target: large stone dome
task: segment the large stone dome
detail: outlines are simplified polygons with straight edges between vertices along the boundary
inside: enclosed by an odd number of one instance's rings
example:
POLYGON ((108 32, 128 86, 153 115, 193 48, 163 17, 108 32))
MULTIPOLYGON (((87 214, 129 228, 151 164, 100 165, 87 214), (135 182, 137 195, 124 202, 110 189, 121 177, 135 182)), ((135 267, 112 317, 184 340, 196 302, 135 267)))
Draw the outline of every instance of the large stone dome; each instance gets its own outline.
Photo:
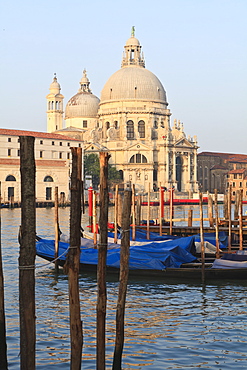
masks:
POLYGON ((162 84, 159 80, 153 73, 146 69, 140 66, 129 66, 120 69, 111 76, 106 83, 101 93, 101 103, 106 101, 119 100, 142 100, 155 101, 165 103, 167 104, 166 93, 162 84))
POLYGON ((114 73, 107 81, 101 93, 101 104, 111 101, 137 100, 142 101, 149 101, 167 104, 166 93, 162 84, 154 74, 145 68, 145 63, 143 54, 141 51, 141 46, 139 41, 134 34, 134 27, 132 27, 132 36, 127 41, 124 47, 124 52, 122 60, 121 69, 114 73))
POLYGON ((75 118, 84 117, 82 118, 93 117, 97 117, 99 104, 99 98, 93 95, 89 87, 90 83, 89 79, 87 77, 86 70, 83 71, 83 76, 80 82, 80 88, 77 94, 72 97, 68 102, 66 106, 65 113, 65 119, 75 118))
POLYGON ((66 106, 65 113, 65 119, 79 117, 97 117, 98 112, 99 100, 96 96, 90 93, 84 92, 79 92, 71 98, 68 102, 66 106))

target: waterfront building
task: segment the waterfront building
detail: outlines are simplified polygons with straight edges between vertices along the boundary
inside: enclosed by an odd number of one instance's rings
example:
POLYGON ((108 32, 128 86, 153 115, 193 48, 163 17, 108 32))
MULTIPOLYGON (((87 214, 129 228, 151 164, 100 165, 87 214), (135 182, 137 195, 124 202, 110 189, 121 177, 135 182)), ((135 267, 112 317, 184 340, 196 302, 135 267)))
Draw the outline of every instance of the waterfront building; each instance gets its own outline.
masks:
POLYGON ((82 146, 82 141, 67 136, 49 133, 18 130, 0 129, 0 174, 2 202, 21 202, 20 156, 20 136, 31 136, 35 137, 35 152, 36 174, 36 198, 37 202, 54 201, 54 197, 55 187, 58 186, 59 200, 67 202, 69 199, 69 181, 71 169, 71 146, 75 147, 82 146))
POLYGON ((225 193, 230 183, 232 186, 233 195, 235 195, 237 190, 241 188, 243 189, 243 195, 246 200, 247 196, 247 181, 246 177, 247 165, 247 155, 241 154, 226 153, 212 152, 202 152, 197 155, 198 169, 198 181, 200 189, 204 192, 208 192, 213 193, 215 188, 220 193, 225 193))
POLYGON ((147 191, 149 187, 155 190, 162 186, 166 188, 175 188, 176 192, 187 193, 198 192, 197 177, 197 137, 186 136, 183 123, 178 120, 174 120, 173 124, 170 123, 171 112, 168 108, 168 102, 166 92, 161 82, 152 72, 145 68, 145 62, 140 43, 136 37, 133 27, 131 36, 127 41, 124 47, 121 68, 108 79, 103 88, 99 100, 92 92, 86 70, 83 71, 83 76, 80 82, 79 91, 66 104, 64 119, 65 123, 62 127, 63 109, 62 111, 63 99, 56 75, 50 87, 50 93, 47 97, 47 130, 82 140, 85 146, 85 153, 108 151, 111 156, 110 161, 120 173, 122 179, 125 184, 135 184, 136 190, 140 192, 147 191))

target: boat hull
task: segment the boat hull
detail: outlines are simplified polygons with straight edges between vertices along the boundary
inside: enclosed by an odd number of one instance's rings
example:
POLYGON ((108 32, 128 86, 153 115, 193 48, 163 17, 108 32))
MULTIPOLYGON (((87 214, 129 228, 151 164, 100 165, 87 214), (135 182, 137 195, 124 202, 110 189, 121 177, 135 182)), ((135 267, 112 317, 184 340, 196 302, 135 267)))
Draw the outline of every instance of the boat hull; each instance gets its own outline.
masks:
MULTIPOLYGON (((167 268, 163 270, 145 269, 129 269, 129 277, 144 277, 150 279, 159 279, 163 280, 170 279, 178 279, 182 280, 187 279, 197 281, 202 279, 202 269, 199 267, 182 267, 178 268, 167 268)), ((223 268, 210 268, 206 267, 204 271, 205 280, 247 280, 247 268, 221 269, 223 268)), ((80 263, 80 272, 97 272, 97 265, 93 264, 84 264, 80 263)), ((107 274, 118 276, 119 274, 119 269, 112 267, 106 267, 107 274)), ((47 260, 51 262, 51 258, 45 256, 37 253, 38 256, 47 260)), ((63 267, 65 260, 58 260, 58 264, 63 267)))

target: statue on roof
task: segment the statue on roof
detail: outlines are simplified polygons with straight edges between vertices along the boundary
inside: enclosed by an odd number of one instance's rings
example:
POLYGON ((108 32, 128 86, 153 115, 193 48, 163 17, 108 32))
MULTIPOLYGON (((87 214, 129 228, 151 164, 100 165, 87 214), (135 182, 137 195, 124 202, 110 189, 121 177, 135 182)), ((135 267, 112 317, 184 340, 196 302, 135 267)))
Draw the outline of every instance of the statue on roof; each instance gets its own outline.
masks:
POLYGON ((135 35, 135 26, 132 26, 131 32, 131 36, 134 37, 135 35))

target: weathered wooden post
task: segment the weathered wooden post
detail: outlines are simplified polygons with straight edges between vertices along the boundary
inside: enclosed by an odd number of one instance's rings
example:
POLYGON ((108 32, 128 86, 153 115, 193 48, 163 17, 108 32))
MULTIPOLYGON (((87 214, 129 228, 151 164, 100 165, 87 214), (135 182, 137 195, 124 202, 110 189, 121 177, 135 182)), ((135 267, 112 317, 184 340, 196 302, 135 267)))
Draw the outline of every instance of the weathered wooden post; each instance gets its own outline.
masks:
POLYGON ((174 213, 173 203, 174 189, 172 188, 168 189, 170 190, 170 198, 169 202, 170 218, 170 235, 172 235, 173 223, 173 211, 174 213))
POLYGON ((34 145, 34 137, 20 136, 20 162, 21 184, 21 232, 20 239, 19 274, 19 291, 20 337, 20 368, 23 370, 30 370, 35 369, 35 354, 36 336, 35 313, 35 268, 36 244, 36 215, 35 192, 35 170, 34 145))
POLYGON ((209 226, 212 227, 214 226, 213 221, 213 199, 211 195, 212 194, 208 194, 208 214, 209 222, 209 226))
POLYGON ((97 366, 97 370, 105 370, 105 329, 106 325, 105 321, 106 315, 106 305, 107 301, 106 284, 106 264, 107 250, 108 230, 107 226, 108 220, 108 204, 109 200, 108 185, 108 164, 109 156, 107 152, 100 152, 100 214, 99 221, 100 231, 98 247, 98 257, 97 280, 98 291, 97 300, 97 366))
POLYGON ((225 220, 228 220, 229 216, 228 213, 229 209, 228 202, 228 193, 225 192, 224 197, 224 207, 223 205, 224 212, 224 216, 225 220))
POLYGON ((117 222, 120 227, 122 226, 122 210, 123 202, 122 195, 119 191, 118 193, 118 209, 117 218, 117 222))
POLYGON ((163 233, 162 226, 163 221, 164 217, 164 192, 162 188, 161 189, 161 185, 160 183, 159 194, 159 234, 161 237, 163 233))
POLYGON ((120 280, 118 298, 116 316, 116 334, 114 356, 112 370, 121 370, 122 355, 124 343, 124 326, 125 304, 126 300, 127 288, 129 269, 129 257, 130 235, 129 229, 130 229, 131 198, 131 190, 125 190, 124 195, 123 207, 122 220, 123 236, 121 240, 120 268, 120 280))
POLYGON ((118 188, 119 188, 118 184, 116 184, 115 191, 115 196, 114 213, 114 243, 117 243, 118 225, 118 188))
POLYGON ((138 194, 137 199, 137 223, 136 221, 137 225, 140 225, 141 221, 141 194, 138 194))
POLYGON ((147 230, 146 234, 148 241, 150 238, 150 182, 148 185, 148 197, 147 212, 147 230))
POLYGON ((90 186, 88 189, 88 206, 89 222, 90 230, 92 233, 93 225, 93 188, 90 186))
POLYGON ((234 209, 234 220, 237 220, 239 215, 239 204, 240 192, 238 189, 235 194, 234 209))
POLYGON ((97 245, 97 228, 98 230, 97 225, 97 204, 96 195, 96 191, 93 191, 93 234, 94 246, 96 249, 97 245))
POLYGON ((4 280, 2 262, 1 240, 1 204, 2 200, 1 193, 1 181, 0 183, 0 369, 5 370, 7 370, 8 366, 7 361, 7 352, 6 331, 5 310, 4 303, 4 280))
POLYGON ((205 280, 205 251, 204 240, 203 223, 203 198, 202 193, 199 194, 200 204, 200 231, 201 249, 201 264, 202 278, 202 282, 206 281, 205 280))
POLYGON ((240 189, 239 198, 239 250, 243 250, 243 204, 242 206, 243 198, 243 189, 240 189))
POLYGON ((230 183, 228 190, 228 223, 229 228, 228 229, 228 252, 231 252, 231 244, 232 226, 232 218, 231 214, 232 206, 232 186, 230 183))
POLYGON ((78 278, 79 274, 80 253, 81 239, 80 229, 81 227, 81 203, 82 181, 82 149, 78 147, 71 147, 72 157, 71 189, 70 227, 70 247, 66 258, 66 262, 64 268, 65 272, 68 273, 69 297, 70 317, 71 354, 70 359, 71 359, 70 368, 72 370, 81 370, 81 363, 83 340, 82 323, 80 313, 79 284, 78 278))
POLYGON ((219 241, 219 222, 218 205, 218 198, 217 189, 215 189, 215 220, 215 224, 216 240, 216 258, 220 258, 219 241))
POLYGON ((133 183, 132 188, 132 240, 134 241, 136 237, 136 215, 135 198, 135 186, 133 183))
POLYGON ((193 211, 194 210, 190 209, 188 211, 188 227, 192 227, 193 219, 193 211))
MULTIPOLYGON (((58 255, 59 243, 59 229, 58 212, 58 187, 55 187, 55 194, 54 211, 54 217, 55 235, 55 259, 57 259, 58 255)), ((57 273, 59 268, 58 264, 58 260, 55 261, 55 270, 57 273)))

